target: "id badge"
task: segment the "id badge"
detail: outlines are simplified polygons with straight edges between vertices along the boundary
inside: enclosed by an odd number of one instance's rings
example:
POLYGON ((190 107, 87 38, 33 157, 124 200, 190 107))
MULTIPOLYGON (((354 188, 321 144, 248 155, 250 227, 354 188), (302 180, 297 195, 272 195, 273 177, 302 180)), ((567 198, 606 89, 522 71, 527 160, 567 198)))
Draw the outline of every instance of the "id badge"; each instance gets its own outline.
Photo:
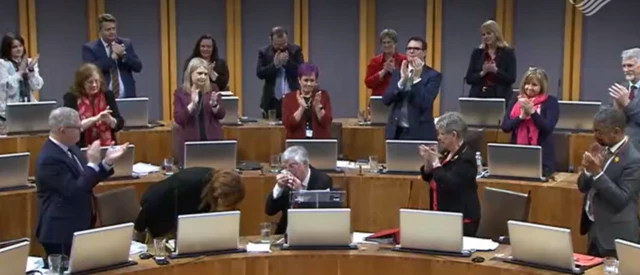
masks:
POLYGON ((312 138, 313 136, 313 130, 309 129, 306 129, 306 134, 305 132, 306 138, 312 138))

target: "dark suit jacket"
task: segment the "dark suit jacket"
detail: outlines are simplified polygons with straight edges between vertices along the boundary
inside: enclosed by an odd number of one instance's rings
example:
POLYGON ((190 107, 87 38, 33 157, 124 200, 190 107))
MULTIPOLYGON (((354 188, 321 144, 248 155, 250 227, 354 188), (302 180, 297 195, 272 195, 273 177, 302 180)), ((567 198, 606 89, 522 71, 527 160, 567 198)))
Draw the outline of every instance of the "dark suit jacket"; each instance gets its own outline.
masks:
POLYGON ((142 64, 134 49, 130 40, 125 38, 117 38, 116 43, 125 45, 125 51, 126 53, 124 57, 116 61, 109 57, 103 44, 101 39, 97 39, 93 41, 86 43, 82 46, 82 61, 86 63, 93 63, 101 70, 106 83, 109 84, 111 77, 111 69, 117 66, 119 70, 121 79, 125 90, 125 97, 136 97, 136 93, 135 80, 133 76, 133 72, 140 73, 142 69, 142 64))
MULTIPOLYGON (((534 144, 542 147, 542 165, 545 176, 548 176, 555 172, 555 149, 553 135, 554 130, 559 118, 559 104, 556 97, 549 95, 546 101, 541 106, 540 113, 535 112, 531 117, 531 118, 539 131, 538 140, 538 144, 534 144)), ((516 144, 517 136, 515 130, 518 127, 522 120, 519 118, 510 119, 510 114, 513 107, 518 100, 515 96, 508 105, 502 122, 501 127, 504 132, 511 132, 511 143, 516 144)))
MULTIPOLYGON (((282 212, 282 215, 276 229, 275 234, 282 234, 286 233, 287 227, 287 211, 290 207, 290 189, 285 187, 280 196, 276 199, 273 198, 273 192, 270 191, 267 199, 265 209, 266 214, 270 216, 276 215, 278 212, 282 212)), ((308 183, 307 190, 323 190, 332 188, 332 178, 323 172, 319 171, 312 167, 310 167, 310 178, 308 183)))
MULTIPOLYGON (((457 152, 453 153, 452 159, 443 164, 443 165, 426 173, 423 165, 421 168, 422 179, 429 184, 433 178, 435 182, 437 191, 431 190, 430 195, 431 201, 434 202, 434 192, 438 207, 438 211, 454 212, 463 214, 463 218, 475 222, 479 222, 481 214, 481 210, 477 192, 477 185, 476 181, 477 169, 475 158, 475 153, 464 142, 457 152)), ((441 159, 446 159, 447 155, 445 153, 441 159)))
MULTIPOLYGON (((637 95, 626 107, 622 109, 627 117, 627 123, 625 131, 627 135, 631 140, 636 148, 640 148, 640 95, 640 91, 636 91, 637 95)), ((628 85, 623 84, 629 89, 628 85)))
POLYGON ((43 145, 37 157, 35 165, 35 172, 39 212, 36 231, 36 236, 41 243, 71 245, 73 232, 91 229, 93 187, 103 180, 113 174, 113 169, 107 170, 100 163, 98 172, 87 166, 87 161, 84 154, 75 146, 69 147, 81 163, 84 169, 80 170, 76 162, 64 151, 48 138, 43 145))
MULTIPOLYGON (((116 132, 120 131, 125 126, 125 122, 120 113, 114 96, 112 92, 106 90, 105 94, 105 98, 107 105, 112 111, 111 116, 115 118, 117 122, 114 128, 111 129, 112 137, 117 144, 116 132)), ((63 97, 63 106, 71 108, 77 111, 78 109, 77 101, 78 99, 76 95, 68 91, 63 97)), ((84 137, 84 133, 81 133, 80 138, 77 144, 80 148, 88 146, 84 137)))
MULTIPOLYGON (((264 81, 263 91, 262 94, 260 108, 264 110, 270 106, 271 99, 277 96, 275 93, 275 83, 279 70, 275 66, 273 61, 275 54, 273 47, 268 45, 259 50, 259 53, 256 72, 258 78, 264 81)), ((298 76, 297 74, 298 66, 304 62, 304 58, 300 46, 293 44, 288 44, 287 50, 289 55, 288 63, 284 64, 287 82, 291 91, 295 91, 299 89, 298 76)))
MULTIPOLYGON (((580 231, 582 235, 589 233, 589 239, 596 238, 598 247, 607 250, 615 250, 614 239, 621 239, 636 243, 640 242, 640 225, 638 219, 638 197, 640 190, 640 154, 629 140, 611 162, 599 179, 593 180, 594 175, 588 176, 584 173, 580 174, 577 183, 579 190, 585 195, 583 201, 580 231), (594 223, 589 219, 585 211, 586 200, 590 189, 596 190, 593 200, 594 223)), ((603 159, 603 165, 608 161, 603 159)))
POLYGON ((404 100, 408 99, 408 109, 409 133, 410 139, 417 140, 436 140, 436 132, 433 115, 433 103, 439 92, 442 77, 441 73, 425 65, 422 71, 421 77, 421 81, 413 85, 410 91, 401 91, 398 87, 398 82, 400 79, 400 70, 394 70, 390 83, 384 93, 382 99, 384 104, 391 107, 389 114, 389 120, 386 127, 385 134, 386 139, 394 139, 398 123, 398 119, 404 100))
POLYGON ((135 229, 142 233, 146 228, 153 237, 163 236, 176 230, 177 224, 177 218, 179 215, 203 213, 209 212, 212 209, 200 209, 201 199, 202 192, 212 176, 213 168, 194 167, 182 170, 175 174, 150 186, 143 194, 140 203, 141 209, 135 223, 135 229))
POLYGON ((467 72, 465 77, 467 84, 471 85, 469 93, 469 97, 478 97, 482 98, 489 97, 504 98, 505 102, 509 102, 512 94, 512 86, 516 79, 516 71, 517 65, 514 50, 509 47, 500 47, 496 49, 496 62, 497 72, 495 75, 495 91, 493 94, 489 93, 483 93, 482 90, 486 76, 480 76, 480 73, 484 64, 484 49, 477 48, 473 50, 470 59, 467 72))

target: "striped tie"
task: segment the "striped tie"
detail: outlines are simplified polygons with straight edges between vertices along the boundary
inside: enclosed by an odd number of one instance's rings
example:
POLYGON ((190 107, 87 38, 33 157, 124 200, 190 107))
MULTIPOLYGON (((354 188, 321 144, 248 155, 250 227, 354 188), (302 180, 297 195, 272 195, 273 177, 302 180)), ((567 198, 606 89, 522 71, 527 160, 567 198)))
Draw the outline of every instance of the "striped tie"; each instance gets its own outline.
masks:
MULTIPOLYGON (((110 70, 110 75, 111 77, 110 82, 112 89, 113 95, 114 93, 115 98, 118 98, 119 96, 119 89, 120 87, 118 70, 117 61, 115 61, 117 65, 110 70)), ((110 53, 112 53, 112 50, 110 46, 110 53)))

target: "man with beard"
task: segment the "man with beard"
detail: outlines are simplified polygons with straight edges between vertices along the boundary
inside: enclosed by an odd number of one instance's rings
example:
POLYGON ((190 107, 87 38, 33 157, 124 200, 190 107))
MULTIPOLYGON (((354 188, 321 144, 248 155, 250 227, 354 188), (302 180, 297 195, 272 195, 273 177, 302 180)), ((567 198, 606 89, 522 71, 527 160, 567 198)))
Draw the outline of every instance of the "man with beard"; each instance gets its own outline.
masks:
POLYGON ((613 99, 615 107, 623 111, 627 118, 626 133, 636 147, 640 146, 640 102, 639 98, 640 86, 640 48, 632 48, 634 49, 625 50, 622 54, 622 67, 626 83, 619 84, 617 83, 609 88, 609 94, 613 99))
POLYGON ((383 95, 382 100, 385 105, 391 107, 385 133, 385 139, 408 140, 436 140, 436 134, 433 115, 433 103, 439 92, 441 80, 441 73, 426 65, 424 60, 428 42, 419 37, 411 37, 406 47, 406 60, 403 61, 400 69, 393 72, 390 83, 383 95))
POLYGON ((626 116, 621 110, 614 108, 606 108, 601 110, 595 115, 593 125, 595 142, 589 151, 583 154, 582 163, 582 171, 577 182, 579 190, 584 194, 580 231, 582 235, 588 234, 588 255, 603 257, 616 257, 614 239, 621 239, 633 242, 639 242, 640 231, 638 217, 638 194, 640 190, 640 153, 635 149, 634 145, 625 134, 626 116))

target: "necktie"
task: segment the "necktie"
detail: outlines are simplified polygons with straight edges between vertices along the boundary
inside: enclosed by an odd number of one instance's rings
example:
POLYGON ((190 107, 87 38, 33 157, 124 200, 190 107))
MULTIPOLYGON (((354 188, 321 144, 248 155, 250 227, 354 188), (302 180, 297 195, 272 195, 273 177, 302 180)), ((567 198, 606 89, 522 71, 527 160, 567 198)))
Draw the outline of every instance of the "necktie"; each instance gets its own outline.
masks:
POLYGON ((70 148, 66 150, 72 160, 76 163, 80 171, 83 171, 83 167, 78 159, 75 155, 70 148))
POLYGON ((629 100, 632 101, 634 100, 636 91, 637 91, 638 87, 634 85, 630 87, 629 100))
MULTIPOLYGON (((115 98, 119 98, 119 84, 120 86, 119 80, 119 76, 118 72, 117 61, 113 61, 117 63, 115 64, 117 65, 110 69, 110 75, 111 77, 110 82, 113 94, 114 94, 115 98)), ((112 43, 109 47, 110 55, 113 53, 112 47, 112 43)), ((108 57, 111 58, 110 56, 108 57)))

